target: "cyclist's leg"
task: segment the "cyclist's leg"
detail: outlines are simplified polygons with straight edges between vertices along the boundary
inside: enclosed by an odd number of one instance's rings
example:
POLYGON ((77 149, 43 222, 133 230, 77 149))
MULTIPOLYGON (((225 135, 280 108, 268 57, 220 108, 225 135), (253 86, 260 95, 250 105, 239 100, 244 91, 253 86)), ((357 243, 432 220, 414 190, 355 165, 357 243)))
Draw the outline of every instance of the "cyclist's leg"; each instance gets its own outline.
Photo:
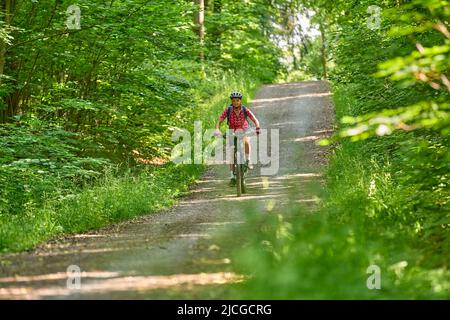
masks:
POLYGON ((232 156, 231 161, 229 165, 230 169, 230 179, 235 179, 234 169, 233 160, 233 141, 231 138, 227 147, 229 148, 229 154, 232 156))
POLYGON ((251 145, 250 141, 250 137, 246 136, 245 138, 244 136, 244 140, 245 158, 246 164, 249 169, 253 169, 253 166, 250 159, 251 145))
POLYGON ((250 141, 250 137, 246 136, 245 138, 244 136, 244 141, 245 155, 245 159, 248 160, 250 155, 251 148, 250 141))

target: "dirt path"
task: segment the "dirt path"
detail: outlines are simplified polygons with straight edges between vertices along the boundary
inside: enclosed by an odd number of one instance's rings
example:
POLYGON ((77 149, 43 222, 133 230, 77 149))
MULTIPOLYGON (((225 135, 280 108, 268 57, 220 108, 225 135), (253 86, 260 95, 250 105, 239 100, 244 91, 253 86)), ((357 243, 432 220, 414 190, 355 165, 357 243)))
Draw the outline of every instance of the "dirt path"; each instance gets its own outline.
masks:
POLYGON ((264 128, 279 128, 280 146, 280 161, 278 174, 268 177, 260 177, 260 169, 257 165, 248 179, 248 194, 240 198, 235 198, 235 189, 228 186, 228 169, 224 166, 211 166, 189 195, 172 208, 156 214, 144 216, 127 223, 120 224, 101 230, 50 242, 30 252, 0 256, 0 299, 98 299, 186 298, 191 299, 220 298, 226 284, 242 281, 242 277, 232 272, 232 251, 244 244, 250 232, 255 232, 246 222, 246 211, 250 206, 260 214, 269 214, 273 207, 286 205, 289 192, 295 190, 296 202, 306 206, 311 213, 320 196, 317 189, 306 187, 311 184, 320 182, 320 172, 325 162, 326 149, 315 146, 314 142, 319 138, 330 134, 334 120, 329 90, 327 83, 316 81, 263 86, 258 92, 250 108, 255 112, 264 128), (67 267, 77 265, 81 271, 81 289, 67 288, 67 267))

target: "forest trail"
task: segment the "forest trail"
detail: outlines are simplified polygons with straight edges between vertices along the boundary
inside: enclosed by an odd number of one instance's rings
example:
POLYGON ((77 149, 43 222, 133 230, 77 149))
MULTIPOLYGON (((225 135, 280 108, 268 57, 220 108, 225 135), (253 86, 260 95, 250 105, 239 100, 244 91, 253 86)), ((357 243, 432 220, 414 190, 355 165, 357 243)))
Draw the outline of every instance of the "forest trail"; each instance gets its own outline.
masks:
POLYGON ((261 215, 269 213, 274 206, 293 205, 287 201, 294 191, 296 203, 308 213, 313 212, 320 195, 321 171, 326 161, 327 149, 314 145, 319 138, 330 135, 333 129, 334 115, 329 88, 326 82, 316 81, 307 81, 298 83, 266 85, 261 87, 249 107, 260 120, 262 128, 279 129, 280 146, 279 152, 280 160, 278 174, 261 178, 258 164, 247 179, 248 193, 239 198, 235 197, 235 188, 228 187, 229 169, 223 165, 211 166, 186 197, 181 198, 177 205, 167 210, 144 216, 97 231, 77 235, 51 241, 28 252, 0 256, 0 299, 163 299, 167 298, 196 299, 222 298, 226 285, 242 281, 243 277, 232 272, 232 252, 245 244, 251 232, 257 232, 257 228, 246 222, 246 212, 251 209, 261 215), (72 265, 78 266, 81 271, 81 285, 79 289, 67 288, 67 268, 72 265))

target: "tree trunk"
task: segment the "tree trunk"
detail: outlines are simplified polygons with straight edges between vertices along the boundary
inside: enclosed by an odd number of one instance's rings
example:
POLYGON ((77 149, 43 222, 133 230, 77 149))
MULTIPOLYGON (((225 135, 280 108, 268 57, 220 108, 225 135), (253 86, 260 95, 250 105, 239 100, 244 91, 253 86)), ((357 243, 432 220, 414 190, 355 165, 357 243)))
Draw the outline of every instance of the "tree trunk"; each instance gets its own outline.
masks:
POLYGON ((321 56, 323 71, 323 80, 327 80, 327 64, 326 41, 324 28, 322 23, 320 24, 321 42, 321 56))
MULTIPOLYGON (((5 15, 5 26, 9 28, 11 21, 11 10, 12 0, 6 0, 3 4, 0 9, 2 11, 4 11, 5 15)), ((0 41, 0 74, 4 74, 4 69, 6 57, 6 49, 7 45, 5 41, 1 40, 0 41)))
MULTIPOLYGON (((221 41, 222 33, 221 29, 221 25, 215 25, 212 29, 210 33, 211 38, 212 40, 211 42, 215 52, 215 59, 219 59, 221 55, 221 45, 222 47, 221 41)), ((222 0, 214 0, 213 3, 213 13, 217 15, 220 15, 222 11, 222 0)))
POLYGON ((293 66, 293 70, 298 70, 298 64, 295 50, 296 46, 293 40, 290 44, 290 49, 293 61, 292 60, 293 66))
MULTIPOLYGON (((5 24, 4 24, 6 28, 11 25, 12 1, 14 0, 5 0, 2 4, 0 8, 1 11, 4 11, 5 20, 5 24)), ((4 75, 6 59, 6 54, 7 44, 4 40, 0 40, 0 75, 4 75)), ((3 123, 7 121, 8 115, 10 110, 9 109, 8 99, 4 98, 3 102, 7 105, 6 109, 0 110, 0 123, 3 123)), ((0 79, 0 85, 5 80, 0 79)))
POLYGON ((195 13, 194 17, 194 21, 196 32, 199 38, 201 48, 199 58, 200 56, 200 60, 204 60, 204 53, 203 49, 204 39, 204 20, 205 4, 205 0, 195 0, 195 2, 198 6, 198 12, 195 13))

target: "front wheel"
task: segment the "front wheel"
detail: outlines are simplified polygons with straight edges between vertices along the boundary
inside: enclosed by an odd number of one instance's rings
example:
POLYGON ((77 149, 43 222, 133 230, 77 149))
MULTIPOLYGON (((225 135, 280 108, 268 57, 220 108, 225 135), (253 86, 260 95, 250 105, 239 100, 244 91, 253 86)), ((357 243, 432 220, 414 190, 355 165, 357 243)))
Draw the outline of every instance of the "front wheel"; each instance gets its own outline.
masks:
POLYGON ((246 165, 242 164, 240 166, 239 164, 241 175, 241 193, 246 193, 245 176, 244 171, 245 173, 244 168, 244 166, 246 165))
POLYGON ((242 173, 240 164, 235 166, 236 176, 237 197, 241 196, 242 192, 242 173))

